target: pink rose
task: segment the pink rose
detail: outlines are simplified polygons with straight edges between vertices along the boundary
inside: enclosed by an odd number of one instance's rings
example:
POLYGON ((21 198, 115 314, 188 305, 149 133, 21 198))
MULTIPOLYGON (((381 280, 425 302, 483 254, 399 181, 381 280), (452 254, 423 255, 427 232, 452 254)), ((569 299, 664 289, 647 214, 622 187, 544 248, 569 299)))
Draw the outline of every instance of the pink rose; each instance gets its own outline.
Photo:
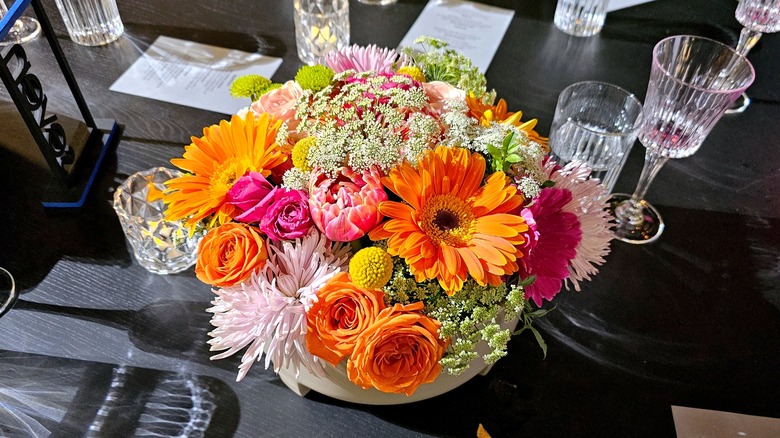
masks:
POLYGON ((363 236, 380 222, 383 217, 378 208, 379 204, 388 199, 387 194, 382 187, 379 170, 373 169, 358 173, 346 167, 341 169, 340 174, 336 179, 325 178, 321 175, 314 176, 310 182, 310 196, 309 203, 313 221, 329 240, 346 242, 355 240, 363 236))
POLYGON ((263 199, 273 190, 273 186, 258 172, 249 172, 238 179, 229 190, 226 196, 227 203, 234 205, 243 213, 256 205, 263 199))
POLYGON ((465 91, 459 89, 445 82, 438 81, 434 81, 421 84, 429 100, 429 106, 435 111, 439 113, 443 110, 446 101, 454 99, 464 101, 466 96, 465 91))
POLYGON ((292 240, 306 235, 313 225, 308 204, 308 197, 305 191, 277 188, 267 197, 266 210, 258 226, 271 240, 292 240))
POLYGON ((294 119, 295 113, 295 107, 298 101, 303 95, 303 89, 294 81, 287 81, 280 88, 267 92, 251 105, 251 110, 257 114, 268 113, 277 119, 279 119, 288 124, 291 130, 295 128, 289 124, 296 124, 294 119))

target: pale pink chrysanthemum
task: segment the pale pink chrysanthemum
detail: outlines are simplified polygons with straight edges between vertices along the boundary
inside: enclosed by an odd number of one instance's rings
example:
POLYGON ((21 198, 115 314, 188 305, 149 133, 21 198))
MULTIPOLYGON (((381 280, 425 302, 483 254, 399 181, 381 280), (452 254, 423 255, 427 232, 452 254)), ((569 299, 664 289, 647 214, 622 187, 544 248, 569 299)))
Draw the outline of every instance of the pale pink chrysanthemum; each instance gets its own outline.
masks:
POLYGON ((207 310, 214 314, 211 322, 216 328, 208 334, 214 338, 209 341, 212 351, 224 351, 212 357, 212 361, 228 357, 249 345, 241 360, 237 381, 242 380, 252 365, 265 350, 265 369, 273 362, 274 372, 289 366, 298 374, 301 365, 311 372, 322 376, 322 362, 307 351, 305 339, 307 324, 306 313, 316 299, 316 293, 334 274, 347 269, 348 249, 340 244, 332 244, 321 234, 313 230, 309 235, 294 241, 274 242, 268 241, 269 258, 262 270, 253 274, 249 280, 239 285, 213 290, 219 296, 212 302, 213 306, 207 310))
POLYGON ((576 248, 581 239, 581 230, 577 216, 573 213, 564 211, 564 207, 572 200, 572 192, 557 188, 543 188, 530 206, 523 210, 524 217, 530 213, 536 224, 536 242, 522 258, 518 259, 520 268, 519 272, 522 278, 533 276, 537 277, 533 283, 525 287, 526 298, 533 300, 536 305, 541 307, 544 299, 550 301, 560 290, 564 280, 569 274, 568 269, 569 263, 576 255, 576 248))
POLYGON ((406 55, 400 54, 393 49, 381 48, 375 45, 370 45, 364 47, 353 45, 342 50, 326 54, 323 62, 337 74, 349 70, 353 70, 357 72, 362 72, 373 71, 376 73, 394 73, 394 68, 399 68, 410 63, 409 59, 406 55))
MULTIPOLYGON (((578 217, 582 231, 582 239, 576 249, 576 256, 571 261, 568 268, 569 272, 569 279, 573 285, 575 290, 580 291, 579 281, 590 280, 591 276, 598 272, 596 265, 602 265, 610 251, 610 242, 614 237, 611 220, 612 218, 607 209, 607 199, 606 192, 597 179, 588 179, 591 171, 584 163, 578 162, 569 163, 563 168, 558 167, 551 160, 545 165, 551 180, 555 182, 555 188, 567 190, 572 193, 572 200, 563 206, 563 210, 574 214, 578 217)), ((567 280, 566 285, 568 290, 569 285, 567 280)))

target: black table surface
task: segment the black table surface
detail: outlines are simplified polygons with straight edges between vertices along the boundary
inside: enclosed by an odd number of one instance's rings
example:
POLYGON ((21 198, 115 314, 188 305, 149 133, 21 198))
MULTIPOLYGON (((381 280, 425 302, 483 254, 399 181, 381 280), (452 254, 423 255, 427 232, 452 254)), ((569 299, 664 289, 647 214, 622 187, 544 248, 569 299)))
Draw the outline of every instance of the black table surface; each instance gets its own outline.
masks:
MULTIPOLYGON (((668 162, 646 195, 660 210, 668 226, 659 242, 639 247, 616 242, 600 274, 580 292, 562 292, 556 299, 557 308, 537 325, 550 347, 545 360, 530 333, 513 338, 506 357, 486 376, 479 376, 448 394, 418 403, 389 407, 353 405, 316 394, 298 397, 259 362, 242 382, 234 382, 240 357, 210 362, 207 347, 209 289, 195 278, 192 269, 170 277, 150 274, 134 261, 111 205, 113 189, 131 173, 163 164, 181 154, 190 137, 226 115, 113 92, 107 89, 159 35, 280 57, 284 60, 273 79, 289 80, 301 65, 295 52, 292 1, 261 0, 205 1, 118 1, 127 34, 111 45, 91 49, 70 42, 53 1, 44 1, 61 44, 95 117, 117 119, 124 127, 123 139, 111 153, 85 208, 74 214, 47 214, 38 201, 46 178, 39 166, 0 148, 0 265, 12 272, 22 293, 21 304, 0 320, 0 410, 0 417, 26 421, 30 429, 21 436, 48 431, 55 436, 122 436, 147 430, 167 434, 187 426, 190 435, 227 436, 475 436, 479 423, 493 436, 675 436, 671 405, 780 418, 780 107, 780 35, 765 35, 749 55, 758 75, 749 92, 753 102, 744 114, 723 117, 694 157, 668 162)), ((591 38, 575 38, 558 31, 553 24, 554 0, 498 0, 490 3, 516 12, 487 73, 488 84, 514 108, 539 119, 539 131, 547 134, 558 93, 573 81, 596 80, 611 82, 644 97, 654 43, 671 34, 697 34, 735 45, 739 33, 734 0, 660 0, 609 13, 603 32, 591 38)), ((352 43, 395 47, 424 7, 424 0, 400 0, 395 5, 377 8, 350 1, 352 43)), ((77 115, 43 39, 24 45, 49 99, 49 111, 77 115)), ((616 187, 619 192, 631 192, 638 178, 645 149, 636 145, 616 187)), ((0 434, 19 434, 3 423, 0 434)), ((0 118, 0 127, 5 130, 9 113, 0 118)))

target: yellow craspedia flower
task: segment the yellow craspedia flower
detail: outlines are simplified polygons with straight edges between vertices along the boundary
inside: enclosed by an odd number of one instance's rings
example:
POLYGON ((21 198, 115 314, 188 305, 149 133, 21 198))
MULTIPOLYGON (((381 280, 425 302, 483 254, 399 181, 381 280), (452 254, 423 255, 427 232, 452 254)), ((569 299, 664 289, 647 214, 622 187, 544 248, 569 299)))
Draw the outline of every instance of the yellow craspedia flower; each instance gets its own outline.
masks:
POLYGON ((397 72, 399 74, 405 74, 409 76, 413 79, 419 82, 426 82, 425 76, 421 69, 415 66, 405 66, 400 68, 397 72))
POLYGON ((352 281, 357 285, 363 288, 370 289, 377 289, 383 287, 391 278, 393 271, 393 266, 392 257, 383 249, 376 247, 368 247, 362 249, 356 253, 349 263, 350 275, 352 281))
POLYGON ((291 154, 293 165, 297 168, 303 171, 311 171, 312 169, 308 161, 308 153, 311 147, 313 147, 316 143, 316 137, 307 137, 298 141, 294 146, 291 154))

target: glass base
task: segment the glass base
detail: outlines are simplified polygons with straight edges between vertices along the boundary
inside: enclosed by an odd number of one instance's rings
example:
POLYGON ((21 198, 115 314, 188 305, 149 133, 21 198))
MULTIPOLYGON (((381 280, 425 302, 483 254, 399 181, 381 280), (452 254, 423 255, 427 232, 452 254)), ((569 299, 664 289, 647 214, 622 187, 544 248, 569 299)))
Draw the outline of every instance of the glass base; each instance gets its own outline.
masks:
POLYGON ((747 109, 751 102, 750 98, 743 92, 738 99, 734 103, 731 107, 725 110, 725 114, 738 114, 743 112, 747 109))
POLYGON ((34 18, 23 16, 18 19, 5 38, 0 42, 0 46, 25 43, 36 38, 40 34, 41 28, 39 22, 34 18))
POLYGON ((631 199, 631 195, 620 193, 613 193, 610 198, 609 205, 610 211, 615 218, 617 225, 615 231, 616 238, 622 241, 633 244, 644 244, 653 242, 659 238, 663 231, 665 226, 660 214, 651 204, 644 200, 640 201, 641 209, 642 221, 638 223, 621 223, 615 214, 615 209, 623 202, 631 199))

